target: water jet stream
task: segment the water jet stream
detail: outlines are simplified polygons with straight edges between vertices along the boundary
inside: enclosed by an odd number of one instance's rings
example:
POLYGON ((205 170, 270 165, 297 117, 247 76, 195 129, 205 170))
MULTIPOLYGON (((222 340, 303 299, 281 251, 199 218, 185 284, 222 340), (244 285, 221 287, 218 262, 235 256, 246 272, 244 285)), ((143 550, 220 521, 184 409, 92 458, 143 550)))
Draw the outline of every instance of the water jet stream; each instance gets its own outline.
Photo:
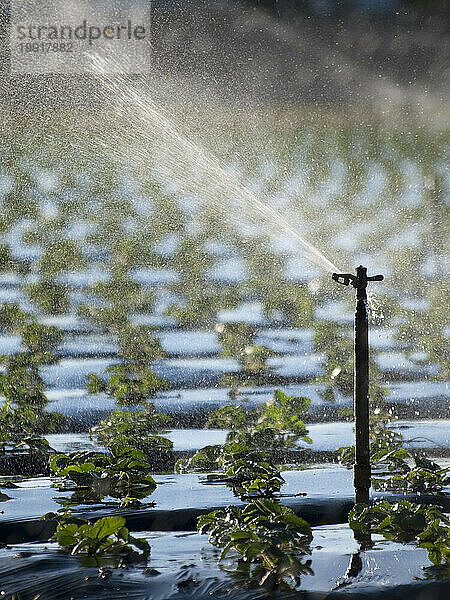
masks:
MULTIPOLYGON (((156 165, 151 172, 160 179, 173 181, 175 174, 183 183, 183 191, 191 192, 198 198, 203 196, 209 206, 224 209, 224 216, 229 219, 237 216, 242 223, 242 218, 263 221, 265 232, 271 236, 278 235, 282 231, 289 235, 305 257, 329 273, 340 270, 314 246, 305 239, 294 226, 275 209, 261 200, 232 174, 225 171, 218 158, 180 132, 173 120, 158 107, 149 92, 140 88, 119 76, 112 77, 102 74, 101 80, 107 88, 108 95, 118 100, 119 121, 124 125, 108 133, 108 138, 104 139, 104 129, 97 138, 103 152, 123 162, 125 155, 129 164, 148 173, 151 165, 156 161, 156 165), (220 207, 220 200, 225 204, 220 207)), ((101 66, 95 60, 97 69, 101 74, 101 66)))

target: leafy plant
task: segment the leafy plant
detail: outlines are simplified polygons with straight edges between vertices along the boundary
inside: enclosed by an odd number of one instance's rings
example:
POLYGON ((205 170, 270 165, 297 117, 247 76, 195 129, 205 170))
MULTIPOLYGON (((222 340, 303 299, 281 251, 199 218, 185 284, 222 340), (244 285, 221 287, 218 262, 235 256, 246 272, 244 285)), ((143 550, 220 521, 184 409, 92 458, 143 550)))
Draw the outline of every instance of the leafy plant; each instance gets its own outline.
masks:
POLYGON ((67 290, 61 283, 57 281, 57 276, 64 272, 81 268, 86 265, 86 260, 78 248, 74 241, 65 239, 54 240, 50 239, 55 235, 45 236, 50 238, 49 242, 38 261, 37 267, 41 277, 40 281, 26 285, 25 290, 30 301, 37 305, 44 313, 55 314, 63 314, 67 312, 69 307, 69 300, 67 290))
POLYGON ((223 549, 219 560, 223 561, 231 552, 238 558, 235 573, 245 579, 270 589, 287 587, 292 588, 299 586, 301 575, 312 573, 310 560, 303 561, 303 557, 311 552, 309 545, 312 539, 312 533, 309 524, 293 513, 291 509, 281 506, 271 499, 266 498, 254 500, 243 508, 230 506, 225 509, 212 512, 199 518, 198 529, 200 533, 209 533, 209 542, 223 549))
POLYGON ((8 246, 0 242, 0 271, 12 271, 15 265, 15 261, 12 255, 9 246, 8 246))
POLYGON ((70 305, 67 290, 64 286, 57 282, 49 279, 44 279, 38 282, 29 284, 24 288, 30 301, 38 307, 42 312, 53 315, 65 314, 68 310, 70 305))
POLYGON ((28 319, 28 315, 23 311, 22 311, 17 303, 10 303, 0 306, 0 327, 9 333, 13 334, 19 331, 22 326, 28 319))
POLYGON ((450 467, 442 468, 436 463, 422 456, 415 452, 408 451, 404 448, 400 448, 389 451, 383 450, 374 454, 373 459, 381 465, 386 464, 390 472, 395 473, 391 476, 386 478, 372 478, 373 487, 377 490, 390 490, 396 492, 406 493, 433 494, 440 493, 450 482, 450 467))
POLYGON ((25 445, 31 446, 30 442, 33 442, 33 447, 40 447, 47 446, 47 441, 39 436, 46 434, 60 433, 65 423, 65 417, 59 413, 38 410, 29 406, 25 406, 13 408, 9 402, 5 402, 0 410, 0 444, 6 439, 17 447, 25 445), (2 435, 7 435, 4 439, 2 435))
POLYGON ((140 450, 133 448, 112 446, 107 454, 91 452, 76 452, 69 455, 63 454, 56 455, 50 462, 51 470, 58 476, 67 478, 75 484, 74 495, 64 504, 69 505, 87 503, 97 503, 107 496, 118 499, 125 500, 125 505, 130 499, 141 500, 150 495, 156 488, 156 484, 153 478, 148 474, 150 469, 145 456, 140 450))
POLYGON ((44 325, 34 322, 23 324, 20 330, 23 344, 28 352, 44 356, 48 353, 55 351, 59 344, 62 342, 64 335, 62 331, 56 327, 47 325, 44 325))
POLYGON ((383 535, 386 539, 403 542, 415 541, 419 547, 425 548, 431 561, 436 565, 450 562, 450 519, 438 507, 431 505, 414 504, 407 501, 402 501, 394 504, 384 501, 370 506, 362 504, 356 505, 349 513, 349 525, 355 531, 360 531, 364 533, 378 533, 383 535))
POLYGON ((162 348, 158 339, 154 337, 154 329, 148 326, 142 325, 132 325, 126 323, 118 330, 118 341, 120 356, 125 360, 144 367, 148 366, 150 361, 163 358, 167 355, 162 348))
POLYGON ((156 411, 154 404, 148 402, 148 397, 154 397, 158 391, 168 389, 169 385, 165 380, 158 378, 149 364, 154 358, 159 358, 164 355, 159 343, 151 334, 151 329, 147 327, 135 326, 126 323, 121 325, 118 332, 119 354, 124 362, 108 367, 104 372, 108 376, 107 381, 95 374, 88 375, 87 386, 89 393, 103 392, 115 398, 118 406, 133 406, 142 405, 144 409, 135 412, 113 411, 107 418, 91 430, 91 434, 96 436, 106 446, 111 449, 123 447, 138 448, 147 452, 155 450, 162 451, 172 451, 173 443, 166 438, 151 433, 159 433, 171 421, 168 416, 156 411))
POLYGON ((170 422, 171 418, 167 415, 157 412, 153 404, 146 403, 144 410, 131 412, 123 411, 113 411, 107 418, 91 429, 91 435, 95 436, 98 440, 108 448, 115 446, 127 446, 138 448, 144 452, 153 449, 160 449, 171 450, 174 444, 168 439, 158 435, 148 435, 151 433, 160 433, 170 422))
POLYGON ((192 457, 179 459, 176 463, 174 469, 177 473, 200 472, 206 472, 213 471, 219 468, 219 460, 222 455, 223 449, 223 445, 208 445, 195 452, 195 453, 192 457))
MULTIPOLYGON (((199 327, 212 323, 217 313, 221 309, 228 309, 233 308, 239 303, 239 295, 237 291, 233 289, 223 290, 217 292, 211 283, 206 284, 204 283, 197 288, 193 289, 183 289, 183 295, 179 294, 179 301, 170 305, 165 312, 166 316, 173 317, 178 320, 180 326, 187 328, 199 327)), ((173 283, 170 287, 174 287, 173 283)))
POLYGON ((39 271, 46 277, 53 277, 64 271, 73 271, 85 267, 86 260, 74 241, 66 239, 60 239, 50 244, 46 247, 39 260, 38 267, 39 271))
POLYGON ((108 558, 129 562, 146 560, 150 553, 150 546, 146 540, 133 537, 125 526, 125 518, 117 516, 105 517, 93 522, 78 518, 71 517, 70 513, 60 520, 53 538, 61 547, 72 555, 77 555, 85 557, 84 566, 99 566, 103 563, 102 558, 108 558))
POLYGON ((396 337, 399 342, 412 346, 408 358, 419 365, 421 361, 415 357, 418 349, 425 353, 424 358, 427 363, 434 362, 439 365, 439 379, 445 381, 450 377, 450 361, 448 355, 448 338, 445 332, 445 325, 448 317, 447 308, 442 299, 448 297, 450 292, 448 281, 445 277, 439 280, 434 281, 432 286, 425 286, 425 298, 430 307, 425 311, 401 308, 399 311, 402 321, 396 332, 396 337))
POLYGON ((334 389, 338 390, 345 395, 351 394, 353 389, 353 347, 351 338, 346 329, 331 321, 313 321, 314 333, 314 347, 316 352, 322 354, 326 355, 325 367, 326 371, 325 375, 318 378, 318 383, 325 383, 325 389, 326 399, 330 399, 334 400, 334 389))
POLYGON ((310 405, 309 399, 292 395, 288 396, 280 390, 274 390, 274 397, 258 408, 246 411, 240 406, 228 405, 217 410, 211 415, 208 422, 209 426, 216 426, 230 430, 227 436, 227 442, 239 443, 254 449, 277 450, 295 447, 299 439, 311 444, 305 424, 300 418, 308 409, 310 405))
POLYGON ((302 285, 298 283, 290 283, 281 278, 277 285, 266 290, 264 294, 264 309, 268 317, 273 318, 279 311, 285 318, 292 327, 306 327, 311 325, 313 318, 315 304, 313 298, 306 285, 302 285))
POLYGON ((247 499, 255 497, 272 497, 275 492, 279 492, 282 486, 285 482, 278 468, 270 462, 266 454, 258 451, 252 451, 246 448, 236 444, 231 444, 225 446, 218 462, 222 467, 224 471, 223 481, 232 488, 234 494, 243 499, 247 499))
MULTIPOLYGON (((315 321, 313 323, 314 333, 314 348, 317 353, 325 355, 325 374, 320 376, 316 379, 317 383, 324 384, 324 388, 321 392, 323 399, 334 402, 336 391, 346 396, 351 395, 353 391, 353 344, 349 330, 332 321, 315 321)), ((371 379, 369 393, 369 399, 372 411, 385 410, 384 401, 388 390, 383 386, 378 366, 371 358, 370 365, 371 379)))
POLYGON ((111 308, 116 310, 120 313, 124 308, 127 314, 133 311, 152 310, 154 301, 154 294, 151 290, 143 289, 140 285, 130 278, 127 272, 113 263, 111 278, 105 282, 98 282, 91 287, 91 292, 105 300, 111 308))
POLYGON ((51 451, 48 441, 39 434, 44 433, 51 433, 59 431, 63 417, 57 413, 48 413, 42 414, 37 412, 29 406, 25 406, 13 408, 10 402, 5 402, 0 409, 0 450, 3 452, 9 451, 10 452, 21 449, 27 449, 33 453, 47 453, 51 451))
POLYGON ((120 327, 118 336, 119 344, 119 355, 124 362, 108 367, 105 372, 109 377, 107 381, 94 374, 87 375, 87 386, 89 393, 105 392, 116 399, 119 406, 133 406, 141 404, 145 405, 149 397, 154 397, 158 391, 166 390, 169 386, 167 382, 157 376, 148 364, 155 358, 160 358, 164 354, 157 341, 152 336, 149 328, 124 324, 120 327))
POLYGON ((205 239, 200 235, 183 235, 175 253, 168 260, 168 266, 174 268, 179 276, 178 281, 170 283, 168 287, 176 296, 176 301, 168 307, 165 314, 177 318, 182 327, 196 327, 213 322, 218 310, 235 307, 238 303, 240 296, 238 290, 234 288, 228 288, 217 290, 217 286, 208 278, 208 270, 213 266, 214 258, 205 248, 205 239))
POLYGON ((4 370, 0 375, 0 393, 4 395, 7 401, 21 406, 28 405, 36 407, 42 407, 46 405, 47 399, 44 393, 45 386, 39 371, 40 366, 47 364, 53 364, 58 361, 51 351, 62 340, 62 334, 57 328, 34 323, 24 323, 21 328, 24 351, 11 355, 4 355, 0 357, 0 364, 4 366, 4 370))
MULTIPOLYGON (((375 434, 372 430, 372 438, 370 444, 370 463, 380 469, 387 469, 389 475, 378 476, 372 476, 372 484, 375 490, 381 491, 386 490, 399 493, 417 493, 434 494, 439 493, 450 483, 450 478, 447 474, 450 468, 443 468, 433 461, 426 458, 417 452, 408 450, 402 446, 403 440, 402 435, 392 432, 392 438, 387 428, 380 428, 384 432, 382 436, 378 430, 375 434)), ((355 460, 355 450, 354 446, 339 448, 337 452, 340 461, 348 467, 352 466, 355 460)))
POLYGON ((254 339, 256 335, 256 331, 254 327, 242 322, 233 323, 219 324, 214 327, 218 333, 222 349, 221 355, 225 357, 232 357, 239 361, 245 374, 256 373, 267 370, 266 360, 272 356, 277 354, 264 346, 255 344, 254 339))
POLYGON ((207 446, 199 450, 191 457, 187 459, 179 459, 175 465, 175 471, 179 473, 220 471, 221 473, 212 475, 208 478, 223 482, 232 489, 235 495, 244 499, 256 497, 271 497, 278 491, 285 482, 279 470, 271 461, 267 453, 255 450, 242 444, 231 443, 223 445, 207 446))
POLYGON ((108 367, 104 372, 110 376, 107 382, 95 374, 89 374, 87 386, 89 393, 93 393, 104 392, 116 399, 119 406, 133 406, 146 403, 149 397, 154 397, 158 391, 167 390, 169 386, 165 380, 158 378, 152 369, 141 369, 137 370, 134 364, 119 364, 108 367))
POLYGON ((0 356, 0 364, 3 368, 0 374, 0 393, 6 400, 0 410, 0 448, 4 451, 14 452, 21 449, 26 449, 31 452, 45 453, 52 451, 46 440, 41 437, 42 434, 60 432, 65 418, 58 413, 43 411, 48 402, 45 393, 45 385, 39 370, 42 365, 53 364, 58 360, 51 352, 62 340, 62 332, 56 328, 39 324, 31 320, 29 316, 14 305, 3 309, 3 325, 8 331, 21 334, 23 350, 15 354, 0 356))
POLYGON ((247 412, 240 406, 231 405, 220 408, 210 416, 209 425, 230 429, 225 446, 208 446, 198 451, 190 459, 180 459, 174 467, 177 472, 222 471, 216 477, 232 488, 235 495, 245 499, 256 497, 270 497, 279 492, 284 480, 278 468, 273 464, 271 454, 280 450, 291 448, 300 437, 305 441, 312 441, 307 436, 307 431, 303 422, 297 416, 307 410, 310 401, 305 398, 288 396, 279 390, 275 390, 274 398, 261 407, 247 412))

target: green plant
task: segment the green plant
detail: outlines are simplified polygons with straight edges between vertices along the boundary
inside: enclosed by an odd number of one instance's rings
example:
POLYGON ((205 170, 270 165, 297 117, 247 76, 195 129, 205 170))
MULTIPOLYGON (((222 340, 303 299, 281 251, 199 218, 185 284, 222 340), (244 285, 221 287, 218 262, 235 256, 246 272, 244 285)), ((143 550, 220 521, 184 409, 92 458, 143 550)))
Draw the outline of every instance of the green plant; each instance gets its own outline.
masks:
POLYGON ((43 408, 47 403, 47 398, 44 392, 45 386, 39 371, 42 361, 31 356, 27 352, 10 356, 4 356, 0 357, 0 364, 2 364, 5 370, 0 375, 0 393, 6 398, 7 402, 21 406, 31 406, 37 408, 43 408))
POLYGON ((274 493, 279 492, 282 486, 285 482, 278 468, 272 464, 265 453, 251 450, 238 444, 229 444, 224 447, 222 453, 218 462, 224 471, 224 475, 221 479, 232 489, 234 494, 242 499, 247 499, 255 497, 272 497, 274 493))
POLYGON ((144 452, 153 449, 160 449, 171 450, 173 446, 172 442, 166 438, 156 435, 148 435, 151 433, 160 433, 170 423, 171 418, 163 413, 156 412, 154 404, 146 403, 144 410, 131 412, 121 411, 113 411, 107 418, 91 429, 91 435, 95 437, 108 448, 110 448, 116 445, 138 448, 144 452))
POLYGON ((129 310, 129 305, 125 301, 124 303, 116 304, 112 306, 108 304, 92 305, 83 304, 78 306, 76 312, 77 316, 83 319, 88 319, 93 321, 98 325, 106 328, 114 332, 116 332, 123 324, 127 322, 129 310))
POLYGON ((23 324, 20 330, 23 344, 28 352, 35 354, 42 355, 53 352, 62 341, 64 336, 63 332, 56 327, 52 326, 44 325, 34 322, 23 324))
POLYGON ((65 271, 71 271, 86 267, 86 260, 74 241, 65 239, 60 239, 50 244, 46 247, 39 260, 38 264, 38 268, 45 278, 49 278, 53 277, 65 271))
POLYGON ((450 482, 450 467, 442 468, 436 463, 422 456, 415 452, 408 451, 404 448, 399 448, 390 451, 382 450, 374 454, 373 460, 380 465, 386 464, 390 472, 395 473, 389 477, 379 477, 372 478, 372 484, 376 490, 389 490, 400 493, 436 494, 441 492, 450 482))
MULTIPOLYGON (((370 460, 372 464, 380 463, 384 455, 392 453, 389 463, 391 466, 395 464, 395 459, 398 455, 395 454, 396 451, 400 450, 403 442, 403 436, 397 432, 387 427, 386 424, 379 424, 374 427, 370 427, 369 432, 369 438, 370 460)), ((336 449, 336 453, 340 462, 350 469, 355 461, 355 446, 347 446, 336 449)))
POLYGON ((57 413, 41 413, 28 406, 13 408, 10 402, 5 402, 0 409, 0 450, 3 452, 13 452, 20 449, 27 449, 32 453, 48 453, 52 451, 47 440, 41 436, 41 434, 59 432, 63 417, 57 413))
POLYGON ((98 503, 108 496, 127 502, 131 499, 140 500, 150 495, 156 488, 156 483, 149 473, 150 467, 144 454, 136 448, 112 446, 108 453, 82 452, 76 452, 69 455, 63 454, 56 455, 50 462, 50 468, 56 475, 72 481, 75 485, 74 494, 65 504, 70 505, 88 503, 98 503))
POLYGON ((170 387, 167 382, 157 376, 149 364, 154 358, 161 358, 164 354, 157 340, 152 337, 150 328, 146 327, 134 326, 127 323, 121 325, 118 332, 119 350, 119 356, 124 362, 108 367, 104 372, 110 377, 106 381, 94 373, 87 376, 87 386, 89 393, 103 392, 115 398, 119 406, 126 406, 145 405, 149 397, 154 397, 158 391, 166 390, 170 387))
POLYGON ((414 504, 407 501, 402 501, 394 504, 385 501, 369 506, 362 504, 356 505, 349 513, 349 525, 355 531, 360 531, 367 534, 374 533, 379 533, 387 539, 402 542, 415 541, 419 547, 425 548, 431 561, 436 565, 450 562, 450 519, 438 507, 431 505, 414 504))
MULTIPOLYGON (((326 400, 334 402, 336 392, 347 396, 353 393, 353 343, 349 330, 332 321, 317 321, 313 322, 314 334, 314 348, 317 353, 325 355, 325 373, 316 379, 317 383, 325 385, 320 395, 326 400)), ((371 379, 369 393, 369 397, 372 413, 376 411, 385 411, 385 398, 387 394, 387 388, 383 385, 380 372, 376 363, 370 358, 370 365, 371 379)))
POLYGON ((234 573, 248 581, 252 581, 269 589, 279 588, 293 588, 299 586, 301 574, 311 574, 310 560, 303 561, 303 557, 311 552, 310 545, 312 534, 309 524, 293 513, 291 509, 281 506, 273 500, 265 498, 254 500, 243 508, 230 506, 225 509, 212 512, 199 518, 198 529, 200 533, 208 533, 210 543, 223 549, 219 560, 223 561, 232 551, 237 557, 237 567, 234 573))
POLYGON ((25 287, 25 290, 29 300, 45 313, 53 315, 65 314, 69 308, 69 300, 67 290, 64 286, 54 281, 48 279, 44 279, 38 282, 30 284, 25 287))
POLYGON ((107 302, 109 307, 118 311, 125 310, 128 315, 131 311, 153 310, 154 294, 151 290, 141 288, 141 286, 130 278, 127 271, 124 271, 113 264, 111 278, 105 282, 98 282, 91 287, 91 292, 100 297, 107 302))
POLYGON ((326 384, 324 394, 325 399, 334 400, 334 390, 338 390, 345 395, 351 394, 353 389, 353 350, 352 341, 346 329, 331 321, 314 321, 313 325, 314 329, 314 348, 317 353, 325 354, 326 358, 325 367, 326 373, 318 378, 318 382, 326 384))
POLYGON ((55 327, 45 326, 31 321, 30 316, 20 310, 16 305, 3 309, 3 325, 7 330, 21 334, 23 351, 10 355, 0 356, 0 364, 4 368, 0 374, 0 393, 6 400, 0 410, 0 448, 4 451, 13 452, 24 449, 36 453, 46 453, 51 451, 47 441, 41 437, 42 434, 60 432, 65 419, 59 413, 43 411, 47 401, 44 382, 39 370, 42 365, 54 364, 57 360, 52 352, 62 339, 62 332, 55 327))
POLYGON ((231 443, 223 445, 207 446, 201 449, 188 459, 179 459, 175 465, 175 471, 179 473, 220 471, 220 473, 209 476, 210 479, 223 482, 232 489, 234 494, 243 499, 247 499, 255 497, 271 497, 280 490, 284 480, 279 470, 271 461, 267 453, 255 450, 242 444, 231 443))
POLYGON ((108 232, 102 231, 95 235, 93 241, 109 248, 108 264, 111 275, 107 281, 98 282, 90 286, 90 292, 101 299, 101 305, 84 304, 78 307, 77 313, 82 317, 91 319, 115 333, 119 333, 120 329, 127 326, 127 322, 131 312, 152 311, 155 297, 153 290, 143 288, 130 277, 129 270, 136 265, 152 263, 154 256, 148 245, 148 236, 138 239, 137 234, 131 237, 123 232, 116 222, 111 224, 113 231, 108 232))
POLYGON ((38 202, 31 192, 33 187, 33 181, 31 176, 24 168, 20 167, 16 164, 10 164, 10 173, 13 177, 14 182, 13 187, 2 199, 2 220, 5 227, 9 227, 26 217, 36 218, 40 210, 38 202))
POLYGON ((415 357, 418 349, 425 353, 424 359, 427 363, 434 362, 439 365, 439 379, 446 381, 450 375, 450 362, 448 356, 448 339, 445 333, 445 326, 448 316, 445 304, 441 299, 448 297, 450 292, 448 281, 444 278, 433 282, 432 286, 426 286, 424 296, 429 305, 427 311, 407 309, 402 308, 399 312, 403 322, 399 326, 396 332, 396 337, 399 342, 406 343, 413 349, 408 353, 411 361, 420 364, 421 360, 415 357))
MULTIPOLYGON (((390 432, 388 428, 382 427, 371 431, 370 452, 370 463, 378 469, 388 469, 388 475, 376 476, 372 474, 372 484, 375 490, 380 491, 388 490, 397 493, 405 493, 432 494, 441 493, 445 486, 449 485, 450 477, 446 474, 450 471, 450 467, 442 468, 436 463, 426 458, 419 453, 402 447, 403 437, 395 432, 390 432)), ((355 460, 355 450, 354 446, 338 448, 337 453, 340 461, 350 468, 355 460)))
POLYGON ((169 387, 166 381, 157 377, 153 370, 149 368, 137 370, 133 364, 119 364, 108 367, 104 372, 109 375, 109 380, 106 382, 94 373, 87 376, 88 380, 87 386, 89 393, 93 393, 104 392, 116 398, 118 406, 133 406, 146 403, 149 397, 154 397, 158 391, 167 390, 169 387))
POLYGON ((239 295, 236 289, 225 289, 218 292, 210 282, 206 283, 205 282, 194 289, 183 289, 183 295, 179 294, 180 301, 169 306, 166 311, 167 316, 173 317, 177 319, 181 327, 190 328, 203 326, 206 324, 212 324, 218 311, 222 309, 227 309, 234 308, 239 303, 239 295))
POLYGON ((208 426, 215 426, 230 430, 227 436, 227 442, 233 442, 243 444, 251 448, 269 450, 289 449, 296 446, 299 439, 311 444, 305 424, 300 418, 308 409, 310 405, 309 399, 292 395, 288 396, 280 390, 274 390, 273 398, 256 409, 246 411, 240 406, 228 405, 217 410, 211 415, 208 422, 208 426))
POLYGON ((8 246, 0 242, 0 271, 12 271, 15 265, 15 261, 12 256, 10 250, 8 246))
POLYGON ((133 325, 126 323, 120 327, 117 335, 120 355, 123 359, 145 367, 153 360, 157 360, 165 357, 166 353, 162 348, 158 339, 154 337, 154 328, 143 325, 133 325))
POLYGON ((288 449, 294 446, 299 438, 310 443, 305 425, 298 415, 303 414, 309 406, 310 400, 300 397, 288 396, 279 390, 275 390, 273 398, 257 409, 246 411, 240 406, 229 405, 216 410, 210 417, 208 424, 230 430, 224 446, 209 446, 200 450, 191 459, 182 459, 177 462, 176 467, 177 472, 222 470, 222 474, 218 477, 232 488, 234 493, 242 498, 267 497, 279 491, 284 481, 277 467, 271 462, 270 453, 288 449))
POLYGON ((223 288, 217 291, 217 286, 208 278, 207 271, 213 266, 214 258, 205 248, 205 240, 199 235, 192 236, 184 235, 181 240, 176 251, 168 262, 168 266, 174 268, 179 276, 179 280, 168 285, 169 289, 177 295, 176 303, 171 304, 166 311, 167 315, 177 318, 183 327, 196 327, 212 323, 219 309, 232 308, 238 304, 240 296, 238 290, 234 288, 223 288))
POLYGON ((225 357, 230 357, 239 361, 242 366, 243 371, 247 374, 256 373, 267 370, 267 359, 277 354, 264 346, 255 344, 254 339, 256 335, 256 331, 254 327, 242 322, 235 323, 217 324, 215 328, 218 334, 222 349, 221 355, 225 357))
MULTIPOLYGON (((73 241, 64 239, 54 240, 54 234, 43 234, 44 239, 50 237, 49 243, 45 248, 38 262, 37 268, 41 276, 40 281, 26 285, 25 290, 30 301, 37 305, 43 312, 51 314, 63 314, 67 312, 69 308, 69 301, 67 289, 55 279, 61 273, 84 267, 86 265, 86 261, 84 257, 73 241)), ((29 235, 33 233, 29 231, 29 235)))
POLYGON ((272 462, 272 453, 293 447, 300 437, 310 443, 305 426, 298 416, 307 410, 310 400, 300 397, 288 396, 279 390, 275 390, 273 398, 264 405, 251 411, 246 411, 240 406, 231 405, 220 408, 211 415, 208 424, 230 430, 225 445, 208 446, 199 450, 190 459, 180 459, 175 466, 177 473, 192 472, 222 471, 220 475, 215 476, 232 488, 235 495, 242 498, 269 497, 279 491, 284 482, 279 470, 272 462))
POLYGON ((60 519, 53 539, 66 551, 73 555, 80 555, 87 558, 83 561, 85 566, 99 566, 105 562, 98 559, 104 558, 130 562, 146 560, 150 553, 150 546, 146 540, 133 537, 125 526, 125 518, 116 516, 105 517, 93 522, 73 517, 66 513, 65 517, 60 519))
POLYGON ((9 304, 5 304, 0 307, 0 327, 7 332, 12 334, 18 332, 23 325, 28 320, 29 316, 23 311, 22 311, 17 303, 11 303, 9 304))
POLYGON ((219 460, 222 455, 223 450, 223 446, 219 445, 210 445, 204 447, 194 453, 193 457, 178 459, 173 470, 178 473, 201 472, 207 472, 217 470, 219 467, 219 460))
POLYGON ((58 359, 50 352, 61 342, 62 334, 57 328, 34 323, 23 323, 20 329, 24 351, 11 355, 4 355, 0 357, 0 363, 5 369, 0 375, 0 393, 4 395, 7 401, 20 406, 29 405, 33 407, 41 408, 47 404, 47 399, 44 393, 45 386, 38 369, 43 365, 56 363, 58 359))
POLYGON ((165 380, 158 378, 150 365, 151 360, 165 356, 158 341, 153 337, 151 328, 143 326, 135 326, 125 323, 120 326, 118 332, 119 354, 124 362, 108 367, 105 372, 109 379, 104 379, 95 374, 88 375, 87 386, 89 393, 103 392, 115 398, 119 406, 133 406, 142 405, 144 409, 135 412, 113 411, 107 418, 91 430, 91 434, 95 436, 110 449, 126 446, 140 449, 147 452, 154 450, 171 451, 173 446, 171 441, 161 436, 148 434, 161 432, 171 419, 162 413, 156 412, 154 404, 148 402, 148 397, 154 397, 158 391, 168 389, 169 385, 165 380))
POLYGON ((306 327, 311 325, 313 318, 315 303, 311 294, 306 285, 302 285, 297 283, 293 284, 281 279, 275 287, 267 289, 264 294, 264 307, 266 315, 270 318, 276 316, 277 312, 281 312, 290 325, 294 327, 306 327))

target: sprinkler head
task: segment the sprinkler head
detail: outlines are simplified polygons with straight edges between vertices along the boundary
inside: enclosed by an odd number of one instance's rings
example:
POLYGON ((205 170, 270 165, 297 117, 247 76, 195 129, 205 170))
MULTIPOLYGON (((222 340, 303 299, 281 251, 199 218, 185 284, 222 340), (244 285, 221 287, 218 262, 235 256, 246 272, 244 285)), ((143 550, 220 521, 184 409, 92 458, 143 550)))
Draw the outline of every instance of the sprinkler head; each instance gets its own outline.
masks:
POLYGON ((344 274, 332 273, 332 279, 338 283, 348 286, 350 283, 357 291, 357 298, 361 298, 361 299, 366 297, 365 290, 369 281, 382 281, 385 277, 382 275, 377 275, 369 277, 367 275, 367 268, 360 265, 356 269, 356 275, 350 274, 344 274))
POLYGON ((377 275, 369 277, 367 275, 367 268, 360 265, 360 266, 356 268, 356 275, 352 274, 348 274, 332 273, 332 279, 338 283, 348 286, 351 283, 354 288, 358 289, 367 287, 367 283, 370 281, 382 281, 385 277, 382 275, 377 275))

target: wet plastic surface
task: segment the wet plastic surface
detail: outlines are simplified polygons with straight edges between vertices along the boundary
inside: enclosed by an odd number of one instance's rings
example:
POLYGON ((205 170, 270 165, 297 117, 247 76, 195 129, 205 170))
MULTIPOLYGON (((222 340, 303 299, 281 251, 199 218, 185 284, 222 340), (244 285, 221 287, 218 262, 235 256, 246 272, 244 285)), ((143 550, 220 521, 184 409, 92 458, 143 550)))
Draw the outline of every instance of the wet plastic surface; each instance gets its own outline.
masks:
MULTIPOLYGON (((398 421, 391 424, 392 430, 403 435, 405 448, 447 449, 450 445, 450 420, 427 420, 425 421, 398 421)), ((333 423, 318 423, 308 424, 308 434, 312 440, 312 445, 300 440, 297 446, 318 452, 327 451, 333 451, 340 447, 354 445, 354 427, 352 422, 335 422, 333 423)), ((174 442, 174 451, 194 451, 208 445, 221 444, 225 443, 227 431, 218 429, 175 429, 167 431, 163 436, 174 442)), ((98 450, 101 446, 91 439, 88 433, 67 433, 50 435, 46 436, 50 446, 59 452, 69 452, 76 449, 98 450)))
MULTIPOLYGON (((202 599, 255 600, 265 598, 324 600, 333 598, 372 599, 376 598, 446 600, 450 591, 450 582, 425 578, 434 576, 426 552, 413 546, 381 541, 377 541, 373 549, 358 553, 358 547, 348 526, 316 527, 312 544, 312 567, 314 575, 302 576, 300 590, 268 594, 264 590, 248 588, 217 566, 217 551, 209 545, 205 536, 189 532, 169 533, 155 532, 139 533, 151 543, 152 550, 148 565, 114 569, 104 569, 101 574, 96 568, 81 567, 80 560, 57 551, 55 544, 23 544, 0 550, 0 582, 5 595, 16 593, 24 600, 28 600, 38 592, 47 600, 62 600, 84 598, 92 600, 103 598, 116 599, 123 598, 161 600, 202 599), (345 575, 353 556, 353 562, 359 562, 361 570, 352 577, 345 575)), ((227 559, 223 566, 231 568, 233 563, 227 559)))
MULTIPOLYGON (((155 505, 137 510, 122 511, 118 509, 116 504, 109 507, 102 505, 78 508, 82 511, 97 516, 121 513, 126 517, 130 527, 136 530, 172 530, 195 529, 198 516, 213 509, 241 503, 223 483, 208 480, 208 475, 184 474, 169 474, 154 476, 158 485, 155 491, 146 500, 155 505)), ((353 503, 353 472, 342 467, 324 465, 323 467, 298 471, 282 471, 286 483, 282 486, 280 502, 290 507, 313 525, 345 522, 353 503)), ((51 531, 51 524, 35 521, 43 514, 56 511, 61 505, 56 501, 71 494, 67 492, 61 492, 54 486, 54 480, 47 478, 31 478, 16 482, 17 488, 3 489, 11 499, 0 504, 0 541, 15 541, 45 538, 45 532, 51 531)), ((441 503, 444 509, 450 512, 450 495, 439 498, 425 496, 408 498, 416 501, 441 503)), ((400 499, 398 495, 374 492, 372 498, 400 499)))

